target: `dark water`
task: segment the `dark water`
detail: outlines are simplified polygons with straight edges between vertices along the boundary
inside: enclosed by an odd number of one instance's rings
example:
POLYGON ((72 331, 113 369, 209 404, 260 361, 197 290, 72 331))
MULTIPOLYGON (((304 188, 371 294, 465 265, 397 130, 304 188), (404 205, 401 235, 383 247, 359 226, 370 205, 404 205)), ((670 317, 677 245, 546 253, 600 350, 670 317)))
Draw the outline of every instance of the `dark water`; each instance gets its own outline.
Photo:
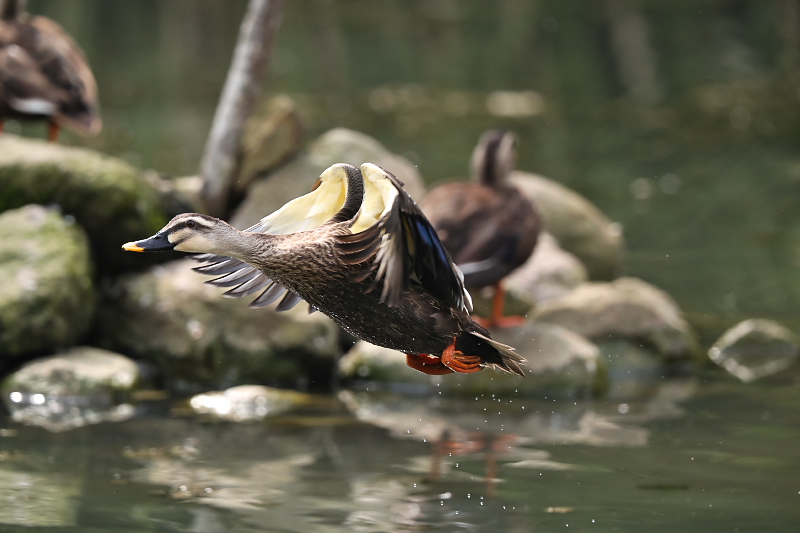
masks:
MULTIPOLYGON (((800 151, 797 15, 791 1, 752 2, 713 0, 677 2, 419 0, 415 1, 289 0, 266 89, 269 94, 288 93, 296 100, 313 136, 337 125, 365 131, 416 163, 429 183, 464 174, 469 152, 483 129, 504 126, 518 132, 522 150, 519 167, 557 179, 587 196, 624 228, 629 251, 625 272, 655 283, 674 296, 708 344, 722 329, 751 316, 774 318, 800 332, 798 266, 800 151)), ((26 523, 47 531, 661 531, 795 531, 800 523, 798 379, 742 385, 717 375, 692 383, 671 384, 647 403, 539 403, 517 398, 445 403, 410 399, 352 398, 372 422, 359 421, 333 396, 307 412, 255 424, 207 424, 151 405, 130 421, 91 426, 57 434, 0 421, 0 531, 17 531, 26 523)), ((84 47, 97 75, 103 107, 104 133, 86 140, 66 135, 66 142, 87 145, 174 176, 195 173, 246 3, 241 0, 153 0, 134 2, 30 0, 28 9, 58 19, 84 47)), ((37 125, 23 126, 25 135, 44 135, 37 125)))
POLYGON ((348 393, 339 395, 361 418, 357 418, 333 397, 321 397, 317 406, 257 423, 241 424, 205 422, 151 406, 129 421, 85 427, 57 434, 0 421, 0 531, 22 531, 22 524, 52 531, 304 532, 309 531, 600 531, 794 532, 800 522, 800 454, 796 407, 799 397, 797 375, 786 382, 745 386, 725 379, 667 382, 647 401, 625 403, 545 402, 513 397, 455 401, 348 393))

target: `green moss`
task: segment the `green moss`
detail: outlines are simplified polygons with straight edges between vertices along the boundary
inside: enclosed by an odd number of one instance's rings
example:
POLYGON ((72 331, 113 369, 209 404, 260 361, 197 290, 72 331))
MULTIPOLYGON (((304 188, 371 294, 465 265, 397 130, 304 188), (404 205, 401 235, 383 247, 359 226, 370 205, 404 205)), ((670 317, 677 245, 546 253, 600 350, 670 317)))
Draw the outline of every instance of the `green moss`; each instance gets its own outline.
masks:
POLYGON ((87 331, 94 308, 94 295, 88 240, 81 228, 55 211, 33 205, 0 214, 0 276, 4 281, 0 286, 0 356, 17 356, 45 351, 75 343, 87 331))
POLYGON ((101 269, 119 270, 126 268, 131 260, 130 254, 122 254, 119 249, 122 243, 151 235, 164 226, 174 213, 170 208, 170 199, 144 173, 124 161, 84 149, 55 145, 4 135, 0 139, 0 211, 35 203, 46 205, 57 204, 65 214, 72 215, 86 230, 91 241, 93 253, 101 269))

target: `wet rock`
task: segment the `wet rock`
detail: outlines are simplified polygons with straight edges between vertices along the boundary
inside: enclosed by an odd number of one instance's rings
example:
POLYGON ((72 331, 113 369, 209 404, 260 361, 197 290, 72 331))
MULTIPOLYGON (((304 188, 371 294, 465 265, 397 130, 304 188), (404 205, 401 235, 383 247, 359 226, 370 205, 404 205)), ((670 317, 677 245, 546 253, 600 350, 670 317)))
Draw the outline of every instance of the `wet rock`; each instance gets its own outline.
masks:
POLYGON ((725 332, 709 350, 709 357, 713 361, 744 382, 750 382, 762 377, 776 373, 787 368, 797 359, 800 341, 796 335, 782 325, 770 320, 762 319, 750 319, 742 322, 725 332))
POLYGON ((445 394, 473 396, 483 394, 506 394, 512 392, 524 395, 574 397, 601 386, 597 381, 603 375, 598 371, 599 349, 581 336, 556 325, 530 323, 518 328, 510 328, 492 333, 493 338, 513 346, 527 359, 526 376, 522 378, 491 369, 472 374, 449 374, 442 376, 429 376, 412 369, 406 365, 405 355, 400 352, 372 345, 363 341, 356 344, 339 362, 339 375, 343 382, 355 389, 385 390, 397 392, 421 392, 433 390, 445 394))
POLYGON ((120 421, 133 415, 133 407, 123 401, 139 380, 138 368, 135 362, 119 354, 91 347, 76 347, 64 353, 33 361, 12 374, 0 386, 3 401, 15 421, 42 427, 51 431, 61 431, 104 421, 120 421))
POLYGON ((36 205, 31 205, 0 213, 0 330, 0 362, 31 354, 44 353, 74 344, 88 329, 95 305, 88 240, 83 230, 71 220, 60 215, 57 211, 36 205))
POLYGON ((314 396, 290 390, 256 385, 242 385, 222 391, 214 391, 196 395, 188 402, 195 413, 211 417, 215 419, 239 422, 245 422, 261 420, 267 417, 284 413, 298 407, 312 403, 314 396))
POLYGON ((547 232, 543 232, 540 236, 536 249, 527 262, 510 274, 503 282, 508 295, 512 298, 525 302, 531 307, 535 305, 564 295, 588 280, 588 275, 586 269, 574 255, 562 249, 554 237, 547 232))
POLYGON ((230 221, 235 227, 246 228, 291 200, 309 192, 318 176, 331 165, 337 163, 347 163, 358 166, 365 162, 372 162, 394 173, 405 185, 406 189, 413 198, 420 198, 424 191, 422 179, 413 164, 403 157, 393 154, 374 139, 361 133, 342 128, 338 128, 329 131, 318 138, 294 159, 262 180, 254 182, 247 192, 247 196, 230 221))
POLYGON ((73 216, 86 229, 90 239, 94 258, 101 269, 117 270, 131 266, 142 267, 141 259, 133 263, 131 255, 121 253, 119 248, 122 243, 155 233, 180 209, 181 201, 165 192, 169 187, 153 173, 146 174, 121 160, 86 149, 71 147, 3 134, 0 138, 0 211, 20 207, 27 204, 59 205, 65 214, 73 216))
POLYGON ((338 352, 338 329, 332 321, 320 313, 309 314, 307 305, 302 302, 290 312, 278 313, 271 308, 253 309, 248 307, 248 299, 228 299, 221 296, 222 290, 204 283, 205 277, 190 270, 198 264, 188 258, 155 267, 144 274, 122 278, 106 295, 100 318, 100 334, 103 345, 154 362, 173 389, 195 391, 199 388, 221 388, 245 382, 279 382, 289 385, 305 384, 310 380, 327 380, 338 352))
POLYGON ((245 190, 253 180, 272 170, 298 152, 305 138, 305 129, 292 99, 285 95, 272 98, 263 109, 258 111, 247 121, 242 142, 242 159, 238 178, 234 184, 234 189, 240 192, 245 190))
POLYGON ((534 317, 536 321, 559 324, 596 342, 600 342, 622 338, 645 344, 662 357, 673 358, 684 358, 697 353, 696 340, 688 324, 683 318, 677 305, 666 293, 641 280, 633 278, 621 278, 613 282, 591 282, 580 286, 565 296, 546 302, 537 309, 534 317))
POLYGON ((584 197, 556 182, 535 174, 517 171, 510 176, 510 181, 533 200, 539 209, 544 221, 544 228, 555 237, 562 248, 576 256, 587 268, 590 278, 594 280, 608 280, 613 279, 620 275, 624 249, 624 244, 620 226, 608 220, 604 214, 584 197))

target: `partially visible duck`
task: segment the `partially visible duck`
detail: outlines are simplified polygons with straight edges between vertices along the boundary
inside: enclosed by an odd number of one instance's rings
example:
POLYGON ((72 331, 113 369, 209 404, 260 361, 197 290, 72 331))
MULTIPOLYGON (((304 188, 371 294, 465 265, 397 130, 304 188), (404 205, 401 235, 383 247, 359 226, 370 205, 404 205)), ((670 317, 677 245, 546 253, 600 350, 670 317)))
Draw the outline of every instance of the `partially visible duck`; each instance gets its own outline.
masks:
POLYGON ((260 292, 251 305, 264 306, 282 297, 278 310, 288 309, 302 299, 360 339, 406 353, 408 366, 429 374, 470 373, 489 366, 524 376, 521 366, 525 360, 510 347, 492 340, 487 331, 468 316, 471 304, 460 274, 428 221, 394 175, 368 162, 358 168, 338 163, 322 173, 313 191, 292 201, 243 232, 218 219, 197 213, 179 215, 153 237, 123 245, 129 251, 172 250, 203 253, 198 259, 206 264, 195 269, 202 273, 221 276, 209 282, 231 288, 227 295, 238 297, 260 292))
POLYGON ((0 131, 4 121, 10 118, 24 120, 46 120, 49 124, 48 140, 55 142, 62 126, 84 135, 97 133, 101 130, 96 81, 81 50, 56 22, 44 17, 32 17, 24 11, 25 0, 4 0, 0 9, 0 131))
POLYGON ((478 320, 486 327, 503 327, 521 324, 523 317, 503 317, 504 295, 502 280, 529 258, 536 245, 541 226, 541 220, 535 206, 517 189, 505 180, 516 167, 516 137, 512 132, 501 130, 489 130, 482 135, 472 155, 471 166, 472 182, 451 182, 433 188, 420 202, 420 207, 437 231, 441 241, 463 273, 465 285, 471 290, 494 286, 494 295, 491 318, 478 320))

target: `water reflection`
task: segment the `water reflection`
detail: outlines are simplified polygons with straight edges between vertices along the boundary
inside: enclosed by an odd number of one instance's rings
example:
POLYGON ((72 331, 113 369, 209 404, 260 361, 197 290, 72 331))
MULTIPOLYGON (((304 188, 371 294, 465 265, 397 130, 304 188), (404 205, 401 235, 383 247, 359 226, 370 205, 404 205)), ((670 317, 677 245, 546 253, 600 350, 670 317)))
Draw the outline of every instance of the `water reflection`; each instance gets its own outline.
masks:
POLYGON ((798 460, 795 402, 786 401, 794 385, 746 386, 731 381, 721 383, 666 382, 658 393, 643 402, 605 403, 535 401, 514 396, 461 399, 347 391, 334 398, 259 421, 236 423, 170 414, 171 405, 154 404, 127 421, 90 425, 57 434, 2 419, 0 438, 0 497, 14 505, 1 507, 0 524, 59 525, 63 531, 82 531, 99 523, 105 532, 151 529, 212 532, 289 531, 524 531, 561 528, 615 531, 647 527, 648 531, 728 531, 758 518, 759 531, 787 531, 800 518, 795 505, 797 490, 794 466, 798 460))

